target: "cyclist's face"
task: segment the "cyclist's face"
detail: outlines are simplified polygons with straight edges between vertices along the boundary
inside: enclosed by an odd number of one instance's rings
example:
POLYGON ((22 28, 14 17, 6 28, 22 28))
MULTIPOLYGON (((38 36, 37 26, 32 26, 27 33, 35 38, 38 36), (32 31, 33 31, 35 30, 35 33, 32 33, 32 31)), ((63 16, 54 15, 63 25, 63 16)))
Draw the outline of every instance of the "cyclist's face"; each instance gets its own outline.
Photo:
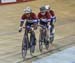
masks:
POLYGON ((26 13, 26 16, 29 17, 30 17, 30 13, 26 13))
POLYGON ((46 12, 41 12, 42 15, 45 15, 46 12))

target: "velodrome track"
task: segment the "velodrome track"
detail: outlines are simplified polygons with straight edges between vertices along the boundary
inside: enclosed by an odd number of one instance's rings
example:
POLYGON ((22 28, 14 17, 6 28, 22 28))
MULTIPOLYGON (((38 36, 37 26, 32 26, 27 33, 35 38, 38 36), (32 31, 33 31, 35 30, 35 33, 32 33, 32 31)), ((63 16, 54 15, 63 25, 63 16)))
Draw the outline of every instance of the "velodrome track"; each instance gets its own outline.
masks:
MULTIPOLYGON (((25 3, 14 4, 10 5, 6 5, 0 6, 0 63, 30 63, 33 61, 39 59, 37 58, 41 58, 57 52, 69 47, 75 45, 75 12, 74 12, 75 10, 74 5, 75 7, 75 2, 74 0, 70 1, 72 0, 65 0, 67 1, 63 0, 42 0, 38 1, 34 1, 25 3), (41 54, 38 49, 38 40, 37 43, 36 50, 34 55, 37 56, 32 58, 31 57, 29 54, 29 51, 27 57, 28 58, 31 58, 29 59, 28 59, 24 62, 22 61, 21 52, 21 46, 24 30, 22 33, 18 33, 19 22, 20 18, 23 13, 23 9, 27 6, 31 6, 36 14, 39 10, 39 8, 42 4, 43 5, 46 4, 50 4, 53 9, 54 9, 57 16, 57 21, 55 25, 56 31, 55 39, 52 49, 51 47, 49 51, 45 51, 45 53, 41 54)), ((39 32, 37 29, 36 31, 37 41, 38 39, 39 32)))

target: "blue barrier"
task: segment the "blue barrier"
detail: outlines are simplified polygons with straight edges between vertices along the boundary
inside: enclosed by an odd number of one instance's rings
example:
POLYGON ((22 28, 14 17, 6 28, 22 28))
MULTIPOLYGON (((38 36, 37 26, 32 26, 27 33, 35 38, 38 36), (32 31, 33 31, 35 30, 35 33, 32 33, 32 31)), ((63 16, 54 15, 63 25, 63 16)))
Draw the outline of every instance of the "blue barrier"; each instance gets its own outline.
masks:
POLYGON ((75 63, 75 47, 74 46, 70 48, 69 48, 57 53, 51 55, 43 58, 42 59, 38 59, 38 60, 31 62, 34 63, 75 63))

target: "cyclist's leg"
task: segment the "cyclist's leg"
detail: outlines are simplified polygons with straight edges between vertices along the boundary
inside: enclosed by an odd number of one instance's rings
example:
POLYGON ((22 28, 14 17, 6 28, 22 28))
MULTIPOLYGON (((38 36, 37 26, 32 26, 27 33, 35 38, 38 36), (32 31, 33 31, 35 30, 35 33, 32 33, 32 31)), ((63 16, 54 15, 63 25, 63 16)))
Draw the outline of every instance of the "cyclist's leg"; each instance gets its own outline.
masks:
MULTIPOLYGON (((24 38, 23 39, 24 43, 24 47, 28 48, 28 42, 27 44, 28 40, 28 33, 27 29, 25 29, 24 38)), ((29 24, 26 22, 25 25, 26 26, 29 24)))
MULTIPOLYGON (((36 45, 36 38, 35 34, 34 29, 35 28, 31 27, 31 32, 30 32, 32 37, 34 38, 33 45, 36 45)), ((34 25, 34 23, 30 24, 33 25, 34 25)))
POLYGON ((45 33, 46 35, 46 45, 50 44, 49 43, 49 32, 47 24, 45 25, 47 26, 46 29, 45 33))
POLYGON ((54 25, 51 25, 50 32, 50 37, 53 37, 54 35, 54 31, 53 33, 54 29, 54 25))
POLYGON ((26 31, 28 40, 27 45, 28 43, 27 47, 30 48, 30 41, 28 35, 31 29, 31 27, 32 23, 30 23, 26 22, 25 27, 26 25, 26 31))
POLYGON ((31 37, 33 37, 33 41, 32 45, 36 45, 36 41, 35 32, 33 31, 31 31, 31 37))
POLYGON ((50 23, 51 28, 50 29, 50 39, 53 43, 55 31, 54 24, 53 18, 50 23))
POLYGON ((41 25, 43 26, 41 27, 40 28, 40 36, 39 34, 41 42, 44 42, 44 35, 46 35, 42 33, 46 30, 42 27, 45 26, 45 23, 41 21, 40 24, 41 25))

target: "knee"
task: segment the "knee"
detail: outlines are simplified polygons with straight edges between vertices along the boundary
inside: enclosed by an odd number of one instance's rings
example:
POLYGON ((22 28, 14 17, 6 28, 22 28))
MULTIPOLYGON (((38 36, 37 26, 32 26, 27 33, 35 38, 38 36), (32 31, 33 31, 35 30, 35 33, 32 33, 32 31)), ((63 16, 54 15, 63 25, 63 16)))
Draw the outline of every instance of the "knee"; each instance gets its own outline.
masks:
POLYGON ((51 25, 50 23, 51 27, 55 27, 54 26, 53 22, 51 25))

